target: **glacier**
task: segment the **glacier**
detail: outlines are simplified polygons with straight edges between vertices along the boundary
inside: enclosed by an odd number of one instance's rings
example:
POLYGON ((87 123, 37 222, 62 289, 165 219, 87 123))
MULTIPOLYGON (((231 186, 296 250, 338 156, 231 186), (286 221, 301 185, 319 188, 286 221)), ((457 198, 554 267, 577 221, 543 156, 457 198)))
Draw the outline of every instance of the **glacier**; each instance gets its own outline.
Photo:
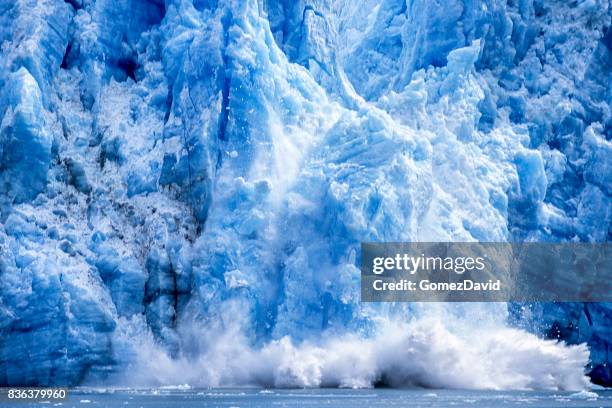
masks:
POLYGON ((450 0, 442 3, 422 0, 218 0, 0 0, 0 385, 158 384, 367 387, 376 385, 492 389, 582 389, 592 382, 611 387, 612 304, 361 304, 359 290, 359 243, 363 241, 568 241, 605 242, 611 240, 612 89, 612 5, 609 0, 450 0))

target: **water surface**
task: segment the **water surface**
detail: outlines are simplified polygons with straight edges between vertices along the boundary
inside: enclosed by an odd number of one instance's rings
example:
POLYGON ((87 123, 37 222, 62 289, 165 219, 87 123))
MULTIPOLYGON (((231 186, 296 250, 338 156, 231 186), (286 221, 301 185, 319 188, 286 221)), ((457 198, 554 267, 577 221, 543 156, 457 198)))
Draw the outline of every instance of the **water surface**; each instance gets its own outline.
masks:
POLYGON ((443 407, 463 408, 496 407, 612 407, 612 390, 576 393, 568 392, 474 391, 452 390, 340 389, 265 390, 259 389, 193 389, 177 387, 177 388, 143 389, 88 389, 82 388, 71 390, 69 399, 65 401, 27 403, 21 402, 2 405, 8 407, 39 407, 43 406, 112 408, 141 407, 169 408, 214 407, 241 408, 252 407, 256 408, 273 407, 323 407, 342 408, 365 407, 409 407, 413 408, 426 407, 430 408, 443 407))

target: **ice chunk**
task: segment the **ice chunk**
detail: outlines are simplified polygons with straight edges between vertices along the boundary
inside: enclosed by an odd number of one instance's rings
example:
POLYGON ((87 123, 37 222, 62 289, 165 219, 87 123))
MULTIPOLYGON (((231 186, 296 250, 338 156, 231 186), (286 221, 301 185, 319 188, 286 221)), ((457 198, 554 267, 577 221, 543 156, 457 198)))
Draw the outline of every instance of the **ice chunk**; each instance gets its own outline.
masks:
POLYGON ((3 166, 0 172, 2 195, 4 200, 13 200, 17 202, 21 202, 33 199, 37 194, 43 191, 47 181, 47 174, 51 159, 51 150, 52 138, 45 125, 41 91, 36 81, 28 71, 23 67, 9 76, 9 83, 4 90, 1 104, 5 107, 2 121, 0 125, 0 145, 3 166))

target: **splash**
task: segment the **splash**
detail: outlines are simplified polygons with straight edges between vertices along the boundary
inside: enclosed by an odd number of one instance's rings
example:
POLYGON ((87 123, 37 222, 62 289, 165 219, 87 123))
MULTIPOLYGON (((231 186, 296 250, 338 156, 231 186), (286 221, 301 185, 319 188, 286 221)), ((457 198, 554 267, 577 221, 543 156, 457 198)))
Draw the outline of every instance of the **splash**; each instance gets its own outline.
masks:
POLYGON ((220 333, 209 328, 190 328, 192 339, 198 339, 199 354, 171 357, 149 337, 138 349, 136 363, 129 373, 129 378, 121 378, 119 384, 138 386, 156 386, 172 384, 188 384, 193 387, 256 386, 270 388, 306 388, 321 387, 368 388, 381 385, 402 388, 431 388, 513 390, 586 390, 589 383, 584 374, 584 367, 588 361, 588 348, 584 345, 567 345, 562 342, 541 339, 532 334, 514 328, 490 326, 478 329, 464 321, 450 327, 443 325, 439 319, 425 318, 402 324, 381 321, 377 336, 366 338, 356 334, 330 335, 323 334, 320 340, 297 343, 288 336, 270 342, 258 348, 252 347, 238 327, 212 337, 211 333, 220 333))

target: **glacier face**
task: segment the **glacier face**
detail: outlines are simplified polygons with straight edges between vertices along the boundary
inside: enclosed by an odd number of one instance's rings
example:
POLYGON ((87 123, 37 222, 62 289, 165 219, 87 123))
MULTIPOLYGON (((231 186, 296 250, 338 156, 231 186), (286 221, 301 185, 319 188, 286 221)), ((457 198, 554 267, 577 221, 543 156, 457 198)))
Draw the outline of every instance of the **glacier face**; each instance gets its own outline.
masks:
POLYGON ((609 241, 612 214, 610 178, 611 143, 612 7, 608 0, 558 1, 341 1, 74 0, 0 1, 0 99, 1 209, 0 248, 0 384, 65 384, 138 381, 145 383, 187 382, 202 385, 255 384, 281 386, 369 386, 376 384, 474 388, 579 388, 587 384, 582 371, 589 358, 586 347, 542 340, 527 331, 589 347, 593 381, 612 384, 608 352, 612 339, 609 304, 515 305, 363 305, 359 303, 358 245, 362 241, 458 241, 559 240, 609 241))

